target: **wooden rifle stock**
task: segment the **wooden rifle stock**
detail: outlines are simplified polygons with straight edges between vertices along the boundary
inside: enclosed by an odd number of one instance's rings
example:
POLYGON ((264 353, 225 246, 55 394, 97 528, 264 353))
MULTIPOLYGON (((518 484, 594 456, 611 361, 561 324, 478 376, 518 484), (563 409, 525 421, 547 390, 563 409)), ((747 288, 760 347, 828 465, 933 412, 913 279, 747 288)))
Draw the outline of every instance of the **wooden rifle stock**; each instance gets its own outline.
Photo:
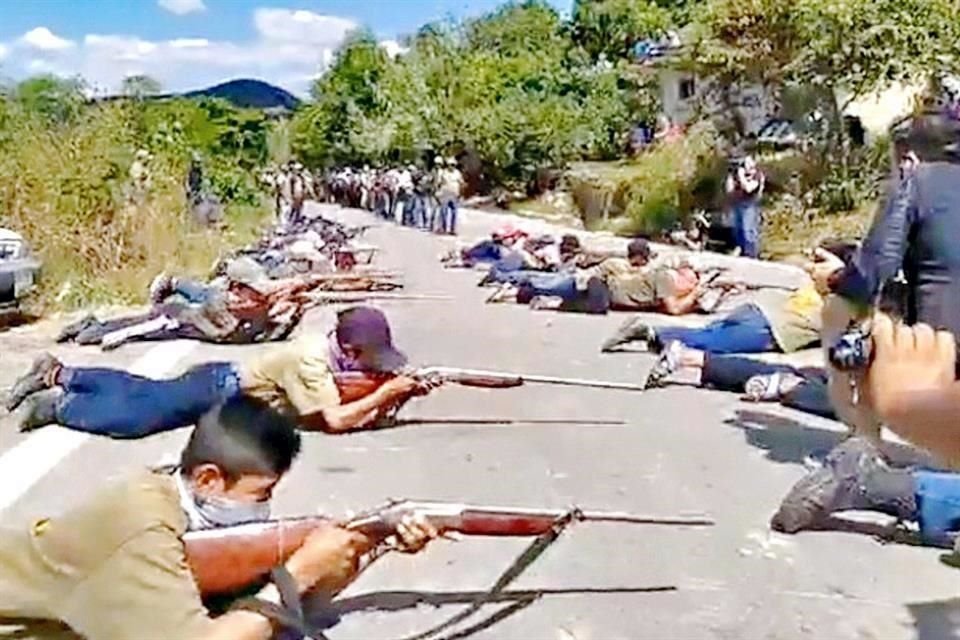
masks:
MULTIPOLYGON (((394 376, 394 374, 385 374, 354 372, 347 372, 336 375, 337 386, 340 393, 341 403, 345 404, 359 400, 369 395, 394 376)), ((438 376, 445 382, 456 383, 464 386, 480 388, 508 388, 523 385, 523 379, 519 376, 497 376, 485 374, 471 375, 444 375, 438 376)), ((421 375, 414 372, 409 374, 415 378, 421 375)), ((431 374, 427 371, 422 377, 429 378, 431 374)))
MULTIPOLYGON (((645 391, 645 386, 641 384, 549 376, 519 374, 445 367, 429 367, 402 374, 427 381, 434 380, 477 388, 500 389, 517 387, 529 383, 636 391, 645 391)), ((342 404, 352 402, 371 394, 394 375, 362 372, 344 372, 336 375, 337 385, 340 392, 342 404)))
MULTIPOLYGON (((701 517, 648 517, 619 512, 596 512, 592 511, 479 506, 445 502, 397 500, 356 517, 343 526, 363 533, 378 543, 393 534, 405 516, 425 517, 438 531, 483 536, 514 537, 537 536, 549 532, 560 519, 569 518, 575 521, 611 522, 629 524, 680 526, 710 526, 714 521, 701 517)), ((183 536, 188 563, 203 597, 237 593, 262 581, 273 568, 286 562, 316 528, 334 524, 321 516, 263 522, 187 533, 183 536)))
POLYGON ((295 551, 301 547, 309 534, 318 527, 328 525, 330 520, 320 517, 308 517, 254 523, 230 527, 189 532, 183 536, 189 566, 201 593, 205 597, 237 593, 263 580, 273 568, 286 562, 295 551))

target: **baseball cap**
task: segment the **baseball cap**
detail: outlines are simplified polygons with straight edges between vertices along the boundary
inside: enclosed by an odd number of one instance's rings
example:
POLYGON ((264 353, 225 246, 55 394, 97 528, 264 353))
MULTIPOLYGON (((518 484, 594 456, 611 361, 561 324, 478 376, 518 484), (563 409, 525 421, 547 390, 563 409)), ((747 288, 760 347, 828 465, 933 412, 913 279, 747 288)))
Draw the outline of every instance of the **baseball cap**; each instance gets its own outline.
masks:
POLYGON ((375 371, 392 372, 402 368, 407 364, 407 357, 393 346, 390 326, 385 316, 380 310, 371 307, 359 306, 339 312, 336 333, 337 341, 342 345, 348 345, 360 351, 358 359, 362 365, 375 371))

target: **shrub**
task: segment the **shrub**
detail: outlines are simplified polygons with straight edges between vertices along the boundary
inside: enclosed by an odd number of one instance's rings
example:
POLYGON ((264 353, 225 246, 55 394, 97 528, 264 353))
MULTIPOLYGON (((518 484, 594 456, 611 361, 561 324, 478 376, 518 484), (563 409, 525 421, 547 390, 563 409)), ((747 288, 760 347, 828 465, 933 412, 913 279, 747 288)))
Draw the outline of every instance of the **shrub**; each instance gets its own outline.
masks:
POLYGON ((693 125, 681 140, 660 145, 642 156, 634 163, 637 172, 622 188, 625 204, 624 208, 625 218, 620 225, 619 231, 631 234, 654 234, 672 226, 695 208, 710 208, 715 205, 722 190, 722 183, 726 162, 722 155, 718 133, 712 124, 704 122, 693 125))
POLYGON ((136 149, 140 148, 136 123, 128 104, 114 103, 87 107, 70 123, 52 125, 31 113, 8 107, 0 141, 0 223, 24 234, 44 264, 40 303, 74 307, 90 303, 141 301, 151 278, 163 269, 204 276, 218 256, 234 243, 244 240, 251 222, 260 213, 230 208, 226 232, 195 229, 188 215, 183 184, 187 158, 168 149, 155 149, 150 165, 151 187, 142 199, 131 198, 129 171, 136 149))

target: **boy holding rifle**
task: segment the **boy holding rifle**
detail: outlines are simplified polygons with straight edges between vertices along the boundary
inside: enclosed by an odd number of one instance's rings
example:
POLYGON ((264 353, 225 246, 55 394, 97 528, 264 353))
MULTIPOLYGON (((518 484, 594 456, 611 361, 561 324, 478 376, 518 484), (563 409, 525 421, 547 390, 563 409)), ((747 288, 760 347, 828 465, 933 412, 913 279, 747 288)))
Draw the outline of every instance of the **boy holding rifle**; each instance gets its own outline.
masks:
POLYGON ((60 516, 36 521, 27 529, 0 529, 0 637, 81 638, 88 640, 121 640, 144 637, 189 640, 265 640, 273 637, 280 626, 269 613, 292 606, 290 599, 312 591, 332 596, 352 581, 361 569, 386 549, 418 552, 437 532, 428 524, 409 517, 397 526, 395 540, 383 547, 364 534, 333 525, 315 528, 276 574, 280 583, 261 588, 255 602, 238 603, 224 615, 212 619, 205 608, 182 539, 187 532, 259 521, 269 517, 270 500, 277 483, 286 474, 300 450, 300 438, 291 422, 262 402, 239 397, 213 409, 200 420, 181 456, 180 467, 172 472, 145 472, 122 484, 105 489, 88 502, 60 516))
POLYGON ((100 435, 125 438, 136 438, 194 424, 198 418, 215 405, 239 395, 249 395, 295 417, 301 429, 338 433, 371 427, 413 396, 427 394, 436 384, 394 374, 407 364, 406 356, 394 347, 389 323, 383 313, 371 307, 355 307, 339 313, 336 327, 327 338, 309 334, 244 363, 215 362, 199 365, 171 380, 155 380, 112 369, 67 367, 49 355, 39 357, 29 372, 16 382, 6 404, 10 412, 25 402, 27 406, 20 424, 22 431, 53 424, 100 435), (361 389, 339 389, 337 376, 349 372, 380 375, 382 384, 368 385, 361 389))

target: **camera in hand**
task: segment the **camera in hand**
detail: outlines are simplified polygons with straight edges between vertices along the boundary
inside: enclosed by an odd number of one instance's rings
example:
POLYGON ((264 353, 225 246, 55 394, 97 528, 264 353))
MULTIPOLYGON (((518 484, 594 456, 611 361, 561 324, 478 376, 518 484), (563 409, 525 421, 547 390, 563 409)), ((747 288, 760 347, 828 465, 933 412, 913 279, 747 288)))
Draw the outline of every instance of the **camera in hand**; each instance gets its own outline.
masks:
POLYGON ((860 328, 852 328, 838 338, 839 339, 828 349, 828 357, 832 366, 841 371, 861 371, 867 369, 871 363, 873 352, 872 340, 868 332, 860 328))

